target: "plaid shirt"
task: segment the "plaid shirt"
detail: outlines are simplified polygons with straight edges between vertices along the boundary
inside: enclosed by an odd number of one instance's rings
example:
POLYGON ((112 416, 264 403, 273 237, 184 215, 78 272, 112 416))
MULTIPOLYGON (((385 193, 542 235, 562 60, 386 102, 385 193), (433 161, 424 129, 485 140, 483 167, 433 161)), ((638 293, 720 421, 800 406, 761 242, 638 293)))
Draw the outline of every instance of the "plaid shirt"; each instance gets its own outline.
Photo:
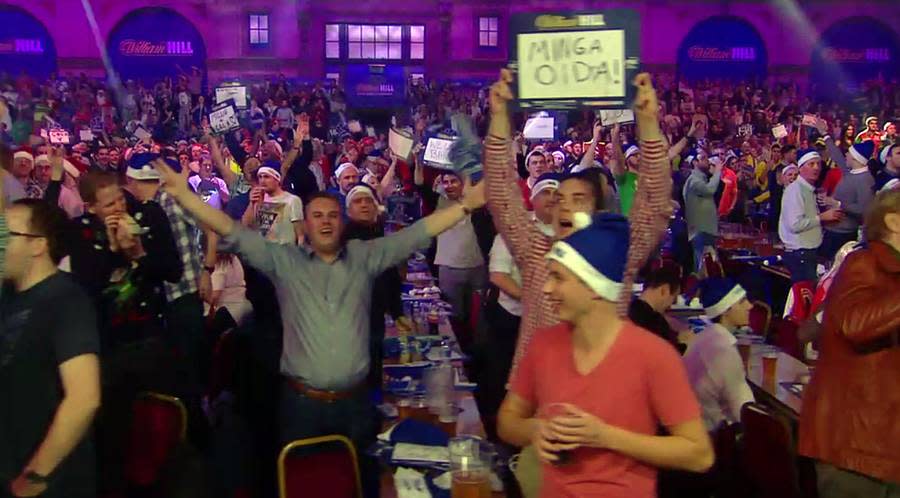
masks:
POLYGON ((164 210, 171 225, 174 240, 183 265, 183 274, 181 280, 175 284, 164 282, 164 287, 166 299, 170 303, 183 296, 198 292, 199 288, 198 283, 201 270, 202 272, 201 251, 199 240, 199 225, 195 219, 184 211, 172 197, 160 189, 154 199, 164 210))

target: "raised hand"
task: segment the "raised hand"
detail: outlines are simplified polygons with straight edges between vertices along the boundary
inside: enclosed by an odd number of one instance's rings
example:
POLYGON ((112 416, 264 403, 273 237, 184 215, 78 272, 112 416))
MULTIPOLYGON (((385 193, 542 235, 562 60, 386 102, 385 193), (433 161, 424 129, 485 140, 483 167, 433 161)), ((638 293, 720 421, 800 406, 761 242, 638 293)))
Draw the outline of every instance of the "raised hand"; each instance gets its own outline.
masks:
POLYGON ((189 169, 185 168, 179 173, 170 168, 164 160, 158 159, 152 162, 155 169, 160 173, 162 186, 165 191, 177 199, 181 196, 190 194, 190 190, 188 187, 187 179, 189 174, 189 169))
POLYGON ((499 80, 490 87, 489 96, 490 107, 492 114, 503 113, 507 113, 507 103, 514 98, 510 86, 513 80, 512 72, 508 69, 501 69, 499 80))
POLYGON ((467 177, 464 185, 462 202, 463 206, 470 210, 478 209, 482 207, 486 204, 485 185, 486 182, 480 182, 477 184, 473 184, 471 178, 467 177))
POLYGON ((637 89, 634 105, 634 109, 636 118, 639 122, 657 122, 659 111, 659 105, 656 93, 649 73, 639 73, 634 80, 634 84, 637 89))

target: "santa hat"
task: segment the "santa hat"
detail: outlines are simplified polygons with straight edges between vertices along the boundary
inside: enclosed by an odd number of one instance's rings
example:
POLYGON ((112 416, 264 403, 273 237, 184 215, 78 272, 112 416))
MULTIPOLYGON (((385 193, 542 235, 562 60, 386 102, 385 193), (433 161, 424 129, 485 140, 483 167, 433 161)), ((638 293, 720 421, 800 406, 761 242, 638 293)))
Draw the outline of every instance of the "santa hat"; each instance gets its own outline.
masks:
POLYGON ((34 163, 35 165, 44 164, 50 164, 50 160, 48 155, 46 154, 41 154, 34 158, 34 163))
POLYGON ((874 116, 870 116, 866 118, 864 122, 865 125, 868 126, 870 122, 879 120, 878 119, 878 117, 874 116))
POLYGON ((886 132, 887 132, 888 128, 893 125, 893 123, 889 121, 886 121, 883 127, 883 131, 886 132))
POLYGON ((813 149, 804 149, 798 153, 798 166, 801 167, 806 163, 813 160, 821 160, 821 157, 817 150, 813 149))
POLYGON ((344 172, 351 168, 357 172, 358 175, 359 170, 354 164, 349 162, 346 162, 339 165, 339 167, 335 171, 334 176, 339 179, 343 172, 344 172))
POLYGON ((22 147, 15 152, 13 156, 14 160, 25 159, 30 160, 28 161, 34 162, 34 157, 32 152, 30 148, 26 147, 22 147))
POLYGON ((607 213, 600 213, 591 218, 584 213, 578 213, 574 221, 579 230, 553 245, 545 258, 560 263, 572 272, 600 297, 608 301, 617 301, 621 290, 629 243, 629 223, 623 216, 607 213))
POLYGON ((624 151, 624 155, 626 160, 632 156, 639 153, 641 151, 640 150, 637 146, 633 145, 629 145, 624 151))
POLYGON ((887 144, 881 151, 879 155, 879 159, 882 165, 886 165, 892 149, 898 145, 896 144, 887 144))
POLYGON ((280 182, 282 178, 280 170, 280 162, 273 160, 267 160, 263 165, 258 168, 256 172, 257 176, 265 174, 274 178, 280 182))
POLYGON ((152 162, 160 157, 159 154, 151 153, 138 153, 133 156, 129 162, 126 172, 126 177, 141 181, 148 180, 160 180, 160 173, 153 167, 152 162))
POLYGON ((542 156, 543 152, 542 148, 537 147, 528 154, 527 155, 525 159, 525 164, 526 168, 528 167, 531 157, 537 154, 542 156))
POLYGON ((546 189, 553 189, 555 190, 559 188, 560 180, 560 174, 550 172, 540 175, 531 190, 530 200, 532 200, 542 191, 546 189))
POLYGON ((863 142, 857 143, 852 145, 849 150, 849 155, 858 162, 865 165, 872 156, 874 151, 874 141, 868 140, 863 142))
POLYGON ((556 150, 552 152, 553 157, 555 158, 559 158, 560 161, 565 161, 565 157, 566 157, 564 152, 557 150, 556 150))
POLYGON ((350 207, 353 198, 361 195, 371 197, 376 205, 380 205, 380 202, 374 189, 370 185, 363 183, 355 184, 346 195, 346 207, 350 207))
POLYGON ((69 160, 64 158, 63 164, 64 170, 70 175, 74 178, 77 179, 80 177, 81 171, 78 167, 69 160))
POLYGON ((740 285, 728 278, 714 277, 704 280, 700 285, 700 299, 708 318, 712 319, 722 315, 726 312, 733 306, 746 298, 746 292, 740 285))
POLYGON ((900 179, 894 178, 885 183, 883 187, 878 192, 883 192, 900 188, 900 179))

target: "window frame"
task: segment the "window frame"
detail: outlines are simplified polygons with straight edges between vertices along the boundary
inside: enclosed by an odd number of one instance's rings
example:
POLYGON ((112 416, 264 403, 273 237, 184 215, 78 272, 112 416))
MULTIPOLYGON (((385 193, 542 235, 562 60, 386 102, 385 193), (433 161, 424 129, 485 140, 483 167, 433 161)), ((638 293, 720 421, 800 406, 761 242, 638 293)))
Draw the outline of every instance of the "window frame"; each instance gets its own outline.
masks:
POLYGON ((407 24, 392 22, 374 22, 334 21, 324 23, 323 42, 323 56, 325 61, 330 63, 397 64, 411 64, 425 62, 425 24, 407 24), (412 42, 411 31, 412 27, 421 27, 423 31, 422 42, 412 42), (412 50, 413 44, 422 45, 422 58, 412 58, 412 50), (338 26, 338 40, 329 40, 329 26, 338 26), (329 44, 338 43, 338 57, 329 57, 329 44), (386 28, 387 32, 382 34, 386 39, 379 39, 379 28, 386 28), (391 28, 399 28, 399 41, 395 41, 392 37, 397 32, 391 28), (358 39, 355 31, 356 27, 360 28, 358 39), (386 57, 378 57, 379 53, 386 55, 386 57), (351 41, 351 31, 355 37, 351 41), (396 51, 399 45, 399 55, 396 51), (390 57, 397 54, 399 57, 390 57))
POLYGON ((476 50, 490 53, 491 52, 499 51, 502 47, 501 34, 502 18, 500 14, 494 13, 489 13, 485 14, 477 14, 475 18, 475 35, 474 42, 476 50), (496 45, 481 45, 481 37, 482 33, 494 33, 496 37, 496 45), (496 20, 496 30, 481 30, 481 19, 492 19, 496 20))
POLYGON ((254 11, 247 13, 247 40, 249 48, 255 50, 266 49, 271 47, 272 40, 271 33, 271 17, 269 12, 254 11), (252 36, 255 31, 258 37, 264 31, 266 38, 266 42, 252 42, 252 36), (260 19, 257 19, 257 27, 253 28, 253 18, 255 17, 265 19, 266 28, 260 28, 258 23, 260 19))

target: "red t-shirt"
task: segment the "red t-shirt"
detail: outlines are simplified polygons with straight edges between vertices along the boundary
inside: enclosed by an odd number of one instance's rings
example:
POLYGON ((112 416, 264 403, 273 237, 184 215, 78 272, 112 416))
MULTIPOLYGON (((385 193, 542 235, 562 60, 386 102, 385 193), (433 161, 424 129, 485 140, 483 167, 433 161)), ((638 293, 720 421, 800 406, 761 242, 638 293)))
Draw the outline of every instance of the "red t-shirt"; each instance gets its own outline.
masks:
MULTIPOLYGON (((669 343, 630 322, 626 322, 604 359, 587 375, 580 375, 575 368, 571 341, 572 329, 571 324, 563 323, 537 332, 511 383, 511 391, 534 405, 537 409, 555 403, 570 403, 596 416, 607 423, 637 433, 656 436, 659 425, 672 426, 700 418, 700 408, 689 382, 681 359, 669 343)), ((655 498, 657 469, 625 455, 608 450, 589 448, 579 448, 573 451, 571 461, 563 466, 543 465, 542 497, 603 498, 655 498)))
POLYGON ((518 184, 522 193, 523 199, 524 204, 527 211, 533 211, 533 206, 531 202, 531 188, 528 184, 528 179, 519 179, 518 184))

